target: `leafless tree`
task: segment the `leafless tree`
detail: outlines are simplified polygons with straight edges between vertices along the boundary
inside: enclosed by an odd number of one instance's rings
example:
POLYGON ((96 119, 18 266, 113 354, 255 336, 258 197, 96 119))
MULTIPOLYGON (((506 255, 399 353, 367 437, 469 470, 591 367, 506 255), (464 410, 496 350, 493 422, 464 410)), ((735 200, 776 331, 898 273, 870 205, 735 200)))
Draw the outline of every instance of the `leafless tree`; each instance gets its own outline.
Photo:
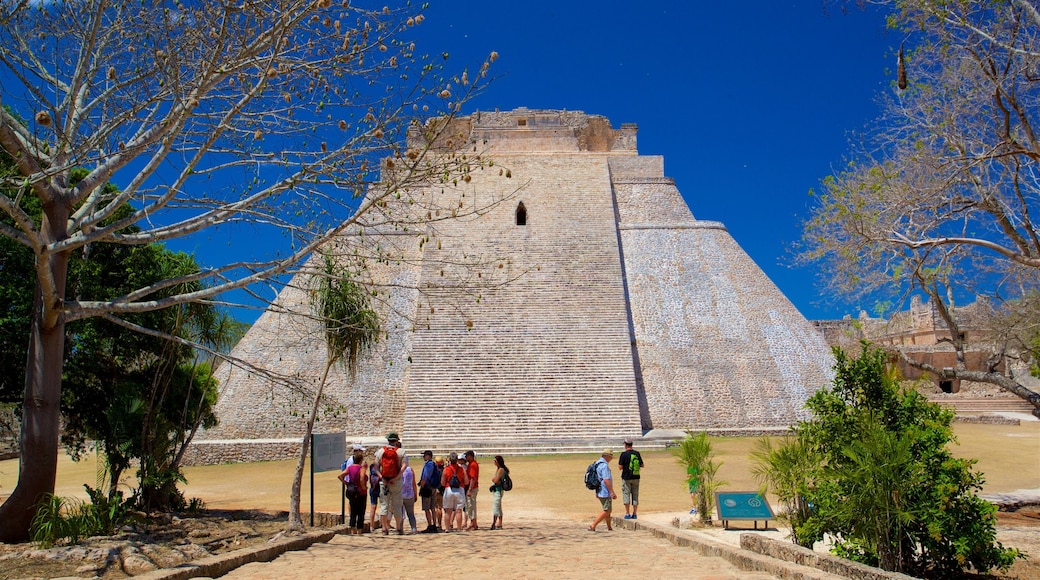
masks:
POLYGON ((916 289, 926 292, 950 331, 946 339, 957 353, 957 367, 939 370, 905 357, 906 362, 942 377, 994 383, 1032 403, 1040 417, 1040 395, 997 370, 997 364, 1007 357, 1029 357, 1036 346, 1038 320, 1034 317, 1040 281, 1040 234, 1033 220, 1040 208, 1040 16, 1034 2, 1023 0, 996 3, 980 0, 947 3, 922 0, 881 0, 872 3, 890 7, 894 26, 904 32, 912 51, 900 59, 902 89, 882 97, 883 115, 867 138, 857 144, 847 167, 822 181, 811 217, 806 223, 801 259, 822 262, 825 279, 838 295, 904 296, 916 289), (984 297, 994 313, 989 319, 992 353, 987 369, 968 369, 964 363, 965 345, 954 314, 959 303, 984 297))
POLYGON ((409 40, 409 30, 425 19, 419 8, 369 8, 325 0, 219 0, 204 2, 95 0, 38 2, 0 1, 0 148, 15 161, 15 173, 4 175, 0 207, 0 234, 30 248, 36 256, 35 305, 27 368, 18 486, 0 509, 0 541, 25 540, 37 500, 54 489, 65 323, 97 315, 132 328, 122 316, 190 302, 226 301, 227 291, 241 289, 261 299, 319 246, 360 223, 398 227, 384 200, 414 184, 451 180, 483 162, 476 157, 431 152, 429 145, 445 139, 451 123, 426 123, 423 117, 452 116, 485 83, 490 59, 471 73, 444 74, 444 55, 421 49, 409 40), (157 300, 155 291, 187 281, 173 278, 122 296, 69 297, 64 290, 69 255, 97 244, 152 244, 193 236, 201 243, 235 245, 226 262, 206 267, 190 278, 204 282, 202 290, 157 300), (254 241, 281 240, 278 252, 263 253, 254 241), (42 207, 42 221, 35 222, 27 209, 35 203, 42 207), (124 205, 134 210, 127 218, 109 219, 124 205), (423 138, 405 145, 408 128, 423 138), (72 179, 73 168, 86 168, 86 177, 72 179), (122 190, 107 194, 104 184, 117 183, 122 190))

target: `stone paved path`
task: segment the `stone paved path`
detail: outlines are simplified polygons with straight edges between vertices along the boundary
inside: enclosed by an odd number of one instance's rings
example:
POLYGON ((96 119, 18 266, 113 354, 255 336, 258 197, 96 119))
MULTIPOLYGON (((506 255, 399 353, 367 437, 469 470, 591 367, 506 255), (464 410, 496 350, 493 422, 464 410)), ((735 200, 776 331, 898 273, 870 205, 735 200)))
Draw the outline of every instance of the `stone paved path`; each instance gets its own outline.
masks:
POLYGON ((222 577, 229 579, 297 579, 355 577, 362 578, 430 577, 501 578, 549 578, 572 579, 621 575, 634 579, 761 580, 776 578, 768 573, 743 571, 721 558, 701 556, 644 532, 623 530, 588 532, 579 521, 559 519, 521 519, 505 529, 443 534, 338 536, 328 544, 318 544, 305 551, 287 553, 271 562, 248 564, 222 577))

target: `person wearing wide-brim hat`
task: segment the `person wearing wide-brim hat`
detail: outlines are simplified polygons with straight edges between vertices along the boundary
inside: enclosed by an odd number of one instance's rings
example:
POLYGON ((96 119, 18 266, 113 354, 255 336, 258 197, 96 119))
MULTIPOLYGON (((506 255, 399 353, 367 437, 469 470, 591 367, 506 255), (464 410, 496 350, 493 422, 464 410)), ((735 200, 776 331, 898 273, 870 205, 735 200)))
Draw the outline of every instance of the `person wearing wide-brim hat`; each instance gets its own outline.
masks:
POLYGON ((613 452, 609 449, 605 449, 602 453, 600 459, 595 463, 598 476, 600 480, 600 486, 596 491, 596 495, 601 504, 602 511, 598 514, 593 522, 588 528, 589 531, 595 531, 600 522, 606 521, 607 530, 612 530, 611 514, 612 506, 612 500, 618 498, 612 487, 612 478, 610 468, 610 462, 613 456, 613 452))
POLYGON ((383 447, 376 452, 375 463, 383 489, 379 501, 379 513, 384 536, 389 534, 389 522, 391 513, 396 520, 397 535, 403 534, 403 517, 402 477, 404 453, 401 449, 401 443, 399 435, 392 431, 387 436, 388 445, 383 447), (386 456, 387 461, 383 461, 386 456))

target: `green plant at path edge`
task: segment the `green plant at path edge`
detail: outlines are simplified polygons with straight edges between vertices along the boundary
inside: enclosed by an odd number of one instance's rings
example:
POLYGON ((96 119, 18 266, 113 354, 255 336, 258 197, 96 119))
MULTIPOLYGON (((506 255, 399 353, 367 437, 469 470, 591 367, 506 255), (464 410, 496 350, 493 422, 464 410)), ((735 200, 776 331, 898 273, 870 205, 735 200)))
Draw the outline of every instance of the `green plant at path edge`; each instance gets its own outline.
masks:
POLYGON ((697 498, 697 509, 701 523, 712 522, 711 513, 714 508, 714 494, 716 490, 727 482, 715 480, 718 469, 723 463, 714 461, 714 454, 710 439, 705 431, 697 434, 688 433, 673 452, 689 474, 688 485, 692 482, 696 482, 697 498))
POLYGON ((814 542, 812 538, 799 538, 795 530, 800 530, 811 514, 811 505, 808 499, 815 484, 816 475, 819 471, 819 458, 797 438, 787 435, 775 445, 772 439, 764 437, 757 442, 751 454, 753 464, 752 473, 762 485, 760 492, 764 495, 771 492, 778 498, 781 508, 776 515, 778 521, 786 524, 792 529, 791 538, 798 545, 811 548, 814 542))

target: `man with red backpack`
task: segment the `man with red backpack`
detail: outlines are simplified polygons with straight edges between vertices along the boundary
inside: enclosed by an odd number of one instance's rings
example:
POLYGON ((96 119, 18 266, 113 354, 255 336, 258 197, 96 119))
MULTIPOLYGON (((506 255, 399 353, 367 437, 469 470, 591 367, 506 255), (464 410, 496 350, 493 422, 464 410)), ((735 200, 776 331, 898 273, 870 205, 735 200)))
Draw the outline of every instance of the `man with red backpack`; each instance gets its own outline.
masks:
POLYGON ((388 445, 383 447, 376 452, 375 465, 380 478, 380 483, 383 487, 383 492, 380 496, 379 512, 384 536, 389 534, 389 522, 391 513, 396 520, 396 528, 398 536, 403 534, 403 490, 401 473, 404 454, 401 450, 401 442, 397 432, 390 432, 387 436, 388 445))

